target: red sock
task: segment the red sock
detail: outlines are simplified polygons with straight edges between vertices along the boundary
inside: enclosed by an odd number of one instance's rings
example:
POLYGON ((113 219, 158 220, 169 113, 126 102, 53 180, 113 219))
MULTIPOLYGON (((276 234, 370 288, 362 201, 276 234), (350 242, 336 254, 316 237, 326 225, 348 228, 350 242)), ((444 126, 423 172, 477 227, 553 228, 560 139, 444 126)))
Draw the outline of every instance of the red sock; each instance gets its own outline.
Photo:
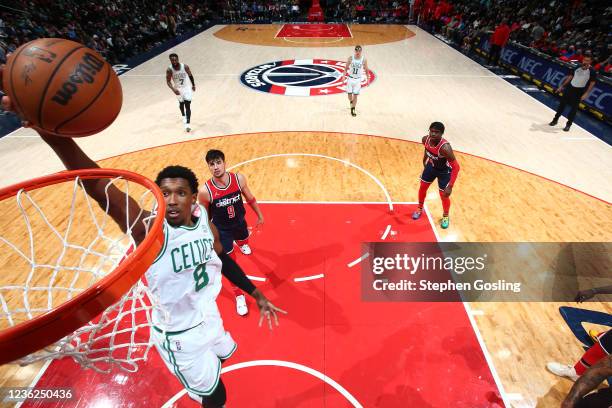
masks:
POLYGON ((608 355, 599 342, 592 346, 585 352, 580 360, 576 363, 574 367, 578 375, 582 375, 589 367, 595 364, 602 359, 608 355))
POLYGON ((443 214, 444 216, 448 216, 451 204, 451 202, 450 197, 447 197, 444 193, 443 191, 439 191, 440 197, 442 202, 443 210, 443 214))
POLYGON ((424 202, 426 197, 427 191, 431 183, 426 183, 422 181, 421 180, 418 195, 419 208, 423 209, 424 202))
POLYGON ((248 244, 249 240, 248 236, 246 239, 242 240, 235 240, 235 241, 238 246, 242 246, 243 245, 248 244))

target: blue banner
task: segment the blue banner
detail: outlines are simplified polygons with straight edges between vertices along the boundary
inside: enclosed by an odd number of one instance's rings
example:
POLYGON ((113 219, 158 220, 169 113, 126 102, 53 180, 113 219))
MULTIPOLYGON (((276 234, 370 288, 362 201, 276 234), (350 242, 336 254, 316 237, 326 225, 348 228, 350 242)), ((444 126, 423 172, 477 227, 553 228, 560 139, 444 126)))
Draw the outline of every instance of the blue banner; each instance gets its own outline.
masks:
MULTIPOLYGON (((559 87, 565 77, 575 68, 568 64, 555 60, 548 56, 534 51, 524 46, 508 43, 501 52, 501 61, 520 73, 525 77, 548 91, 552 92, 559 87)), ((595 87, 584 101, 585 108, 599 118, 608 121, 612 121, 612 81, 598 77, 595 87)), ((484 35, 480 38, 478 51, 486 53, 489 51, 489 35, 484 35)))

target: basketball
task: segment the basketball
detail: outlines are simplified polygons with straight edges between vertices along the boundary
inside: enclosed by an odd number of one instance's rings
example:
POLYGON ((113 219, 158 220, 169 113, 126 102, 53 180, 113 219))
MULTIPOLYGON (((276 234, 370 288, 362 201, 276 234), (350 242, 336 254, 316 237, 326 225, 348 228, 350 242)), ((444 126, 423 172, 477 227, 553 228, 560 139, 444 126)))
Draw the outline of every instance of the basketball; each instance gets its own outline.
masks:
POLYGON ((3 88, 11 98, 14 108, 20 116, 34 126, 59 136, 72 137, 88 136, 99 132, 108 127, 119 114, 122 104, 122 91, 120 82, 111 65, 97 52, 79 43, 63 39, 53 38, 42 38, 27 43, 18 48, 7 60, 3 75, 3 88))

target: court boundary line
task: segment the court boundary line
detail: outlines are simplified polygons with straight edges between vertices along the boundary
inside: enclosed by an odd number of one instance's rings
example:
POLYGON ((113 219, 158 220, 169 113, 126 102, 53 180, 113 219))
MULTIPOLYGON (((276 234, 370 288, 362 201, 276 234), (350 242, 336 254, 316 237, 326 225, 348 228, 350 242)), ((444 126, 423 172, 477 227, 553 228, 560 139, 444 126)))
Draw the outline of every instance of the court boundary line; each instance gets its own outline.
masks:
MULTIPOLYGON (((39 371, 30 384, 28 388, 32 389, 33 388, 35 387, 49 367, 54 360, 55 359, 48 359, 44 364, 39 371)), ((27 400, 23 401, 19 401, 19 402, 15 404, 14 408, 18 408, 22 406, 24 402, 29 401, 27 400)))
MULTIPOLYGON (((249 136, 265 134, 284 133, 300 133, 306 136, 319 135, 325 133, 343 136, 362 136, 386 139, 415 144, 421 146, 422 142, 414 140, 403 139, 395 136, 387 136, 371 134, 333 131, 310 130, 272 130, 266 131, 228 134, 224 135, 215 135, 174 142, 167 143, 136 150, 103 158, 97 159, 97 161, 109 160, 133 153, 138 153, 159 148, 197 141, 202 141, 210 139, 228 137, 249 136)), ((612 205, 612 203, 588 193, 563 183, 518 167, 464 151, 453 149, 454 152, 483 160, 513 169, 539 178, 553 183, 602 202, 608 205, 612 205)), ((0 139, 4 139, 6 136, 0 139)))
MULTIPOLYGON (((462 301, 462 304, 478 343, 494 381, 502 400, 506 407, 510 408, 511 406, 508 401, 509 401, 501 380, 498 374, 490 353, 485 343, 479 328, 472 314, 471 307, 468 302, 462 301)), ((441 239, 434 222, 431 214, 426 203, 425 203, 423 207, 425 213, 436 238, 437 242, 444 242, 441 239)))
MULTIPOLYGON (((351 403, 354 408, 364 408, 355 397, 345 388, 340 384, 326 375, 310 367, 300 364, 283 360, 252 360, 244 362, 233 364, 223 368, 222 367, 221 374, 225 374, 234 371, 245 368, 254 367, 262 367, 269 366, 290 368, 310 375, 322 381, 333 388, 344 397, 347 401, 351 403)), ((183 389, 170 398, 161 408, 170 408, 177 401, 187 393, 186 389, 183 389)))
MULTIPOLYGON (((538 102, 543 106, 547 108, 552 112, 556 113, 556 111, 547 105, 543 103, 536 98, 532 96, 528 93, 511 84, 503 78, 498 75, 494 73, 483 65, 476 61, 468 57, 450 45, 446 43, 440 39, 426 31, 418 27, 420 30, 429 35, 467 59, 482 67, 492 74, 495 77, 502 81, 507 85, 514 89, 520 93, 527 96, 532 99, 536 100, 538 102)), ((606 142, 591 133, 578 124, 574 123, 573 125, 581 129, 590 135, 592 135, 593 139, 599 140, 607 146, 610 146, 606 142)))

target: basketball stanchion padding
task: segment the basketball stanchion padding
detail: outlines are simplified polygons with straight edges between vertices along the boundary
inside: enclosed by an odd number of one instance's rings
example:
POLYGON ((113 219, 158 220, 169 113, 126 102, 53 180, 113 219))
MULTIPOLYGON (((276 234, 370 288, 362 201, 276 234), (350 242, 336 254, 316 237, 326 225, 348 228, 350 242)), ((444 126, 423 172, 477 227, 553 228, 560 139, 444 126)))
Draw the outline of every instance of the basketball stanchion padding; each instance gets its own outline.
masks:
POLYGON ((148 338, 154 298, 141 278, 164 246, 163 224, 165 213, 165 202, 159 187, 144 176, 129 171, 112 169, 86 169, 56 173, 0 189, 0 204, 13 206, 14 213, 19 215, 3 222, 0 231, 0 250, 27 266, 25 271, 13 270, 15 262, 0 265, 0 365, 15 361, 25 365, 36 361, 70 356, 83 366, 108 373, 115 366, 128 371, 136 371, 137 361, 144 360, 151 345, 148 338), (123 232, 110 216, 108 188, 113 183, 124 195, 120 203, 126 206, 126 224, 123 232), (82 180, 107 179, 106 203, 97 203, 87 194, 82 180), (134 225, 128 225, 131 219, 144 222, 147 233, 145 239, 136 247, 131 234, 134 225), (140 211, 137 217, 129 219, 128 197, 134 198, 139 203, 140 211), (46 260, 38 260, 45 247, 56 240, 60 249, 48 255, 46 260), (57 197, 58 191, 71 190, 72 197, 57 197), (15 228, 24 225, 27 231, 14 235, 15 228), (47 209, 44 204, 54 200, 53 209, 47 209), (64 214, 69 203, 70 214, 64 214), (12 232, 15 237, 5 238, 12 232), (132 195, 142 193, 138 199, 132 195))

